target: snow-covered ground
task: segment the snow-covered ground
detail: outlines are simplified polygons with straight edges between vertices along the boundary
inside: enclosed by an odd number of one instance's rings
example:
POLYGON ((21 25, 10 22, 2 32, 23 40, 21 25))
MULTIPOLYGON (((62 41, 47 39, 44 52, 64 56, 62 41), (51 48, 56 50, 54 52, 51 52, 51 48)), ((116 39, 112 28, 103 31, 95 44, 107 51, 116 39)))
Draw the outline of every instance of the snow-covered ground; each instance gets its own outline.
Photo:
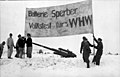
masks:
MULTIPOLYGON (((7 56, 6 52, 2 57, 4 58, 0 60, 0 77, 120 77, 120 55, 103 55, 101 61, 101 65, 99 66, 97 66, 91 63, 90 64, 91 67, 90 68, 86 68, 86 64, 84 62, 83 64, 82 55, 80 54, 76 57, 78 58, 61 58, 60 56, 52 54, 43 54, 33 53, 33 58, 29 59, 29 58, 22 59, 16 58, 14 56, 15 52, 13 55, 13 59, 7 59, 6 54, 7 56)), ((93 56, 91 54, 90 59, 91 62, 93 57, 93 56)))

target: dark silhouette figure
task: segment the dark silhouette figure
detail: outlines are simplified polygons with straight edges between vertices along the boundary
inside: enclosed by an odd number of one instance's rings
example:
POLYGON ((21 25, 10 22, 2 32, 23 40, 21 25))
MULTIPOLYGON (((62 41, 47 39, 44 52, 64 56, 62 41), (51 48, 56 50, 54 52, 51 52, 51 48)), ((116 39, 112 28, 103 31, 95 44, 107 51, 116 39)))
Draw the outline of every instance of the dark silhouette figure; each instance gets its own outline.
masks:
POLYGON ((0 45, 0 58, 1 60, 1 56, 2 56, 5 43, 5 41, 3 41, 0 45))
POLYGON ((27 35, 27 39, 26 43, 27 47, 27 56, 28 58, 32 58, 32 43, 31 34, 28 33, 27 35))
POLYGON ((16 53, 15 57, 18 58, 19 58, 19 54, 20 54, 18 41, 20 41, 21 35, 19 33, 18 38, 18 39, 16 43, 16 53))
POLYGON ((100 60, 103 53, 103 46, 102 39, 100 38, 98 38, 98 40, 93 36, 94 39, 97 44, 97 46, 94 45, 94 46, 97 50, 96 55, 94 57, 92 62, 97 65, 100 65, 100 60))
POLYGON ((83 49, 83 61, 87 63, 87 68, 90 68, 89 61, 90 63, 89 58, 91 52, 90 45, 92 47, 94 46, 90 44, 86 37, 83 37, 83 42, 82 40, 80 52, 81 54, 83 49))
POLYGON ((25 49, 25 44, 26 40, 25 37, 20 37, 19 41, 18 39, 19 51, 19 57, 22 58, 23 58, 24 53, 25 55, 24 47, 25 49))

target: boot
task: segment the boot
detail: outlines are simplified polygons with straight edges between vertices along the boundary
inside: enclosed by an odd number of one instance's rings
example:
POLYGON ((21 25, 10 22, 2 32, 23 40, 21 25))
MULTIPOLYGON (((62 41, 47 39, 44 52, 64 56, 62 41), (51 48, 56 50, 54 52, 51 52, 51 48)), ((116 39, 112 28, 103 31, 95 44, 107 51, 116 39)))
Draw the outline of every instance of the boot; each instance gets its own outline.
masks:
POLYGON ((90 68, 90 66, 88 62, 87 64, 87 68, 90 68))

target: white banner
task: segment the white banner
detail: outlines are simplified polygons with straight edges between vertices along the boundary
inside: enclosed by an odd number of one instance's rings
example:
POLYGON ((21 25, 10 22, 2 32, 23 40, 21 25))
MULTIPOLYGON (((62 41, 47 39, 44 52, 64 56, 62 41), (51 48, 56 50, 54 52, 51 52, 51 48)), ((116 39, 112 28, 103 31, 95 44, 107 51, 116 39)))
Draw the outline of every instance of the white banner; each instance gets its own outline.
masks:
POLYGON ((28 32, 29 34, 30 32, 31 36, 36 37, 55 37, 60 36, 73 35, 87 33, 93 33, 93 23, 92 8, 92 4, 91 0, 86 0, 88 1, 84 1, 76 3, 64 5, 58 6, 49 7, 41 8, 27 8, 26 11, 25 29, 25 36, 28 32))

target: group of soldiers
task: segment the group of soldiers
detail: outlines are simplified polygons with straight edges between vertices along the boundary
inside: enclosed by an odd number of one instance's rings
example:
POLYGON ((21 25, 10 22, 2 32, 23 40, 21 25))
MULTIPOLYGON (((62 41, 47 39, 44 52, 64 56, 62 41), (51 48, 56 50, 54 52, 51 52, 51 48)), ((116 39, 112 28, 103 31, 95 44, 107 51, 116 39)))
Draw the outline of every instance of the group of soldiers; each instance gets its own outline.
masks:
MULTIPOLYGON (((27 36, 27 40, 23 35, 22 37, 19 33, 18 38, 18 39, 16 43, 16 47, 14 44, 14 42, 12 36, 13 36, 11 32, 9 35, 9 38, 7 40, 7 49, 8 47, 7 55, 8 59, 12 59, 12 57, 11 57, 13 52, 13 48, 17 49, 16 50, 16 54, 15 57, 18 58, 24 58, 25 56, 25 43, 27 48, 26 51, 27 57, 30 58, 32 57, 32 43, 31 34, 28 33, 27 36)), ((0 60, 3 52, 3 50, 5 43, 5 41, 3 41, 0 45, 0 60)))
MULTIPOLYGON (((31 36, 28 32, 27 37, 27 41, 26 38, 21 36, 19 33, 18 38, 18 39, 16 43, 16 46, 14 46, 13 37, 12 39, 12 35, 10 32, 9 37, 7 40, 8 54, 8 58, 11 59, 12 59, 11 56, 13 52, 13 47, 16 48, 16 53, 15 57, 18 58, 23 58, 23 57, 25 54, 25 43, 27 48, 26 53, 28 58, 31 58, 32 56, 32 41, 31 36)), ((100 61, 103 51, 103 46, 102 39, 100 38, 96 39, 94 35, 93 36, 93 37, 95 41, 97 44, 97 46, 95 45, 90 44, 90 43, 86 37, 83 37, 83 40, 81 44, 80 52, 81 54, 83 50, 83 61, 87 64, 87 68, 90 68, 90 63, 89 59, 91 51, 90 47, 93 47, 97 49, 97 51, 94 57, 92 62, 97 65, 100 65, 100 61)), ((1 45, 0 43, 0 59, 1 57, 3 52, 4 44, 5 46, 5 41, 3 41, 1 45)))
POLYGON ((94 35, 93 36, 93 37, 95 41, 97 44, 97 46, 95 45, 90 44, 90 43, 86 37, 83 37, 83 40, 81 44, 80 52, 81 54, 83 50, 83 61, 87 64, 87 68, 90 68, 90 63, 89 58, 91 51, 90 47, 93 47, 97 49, 97 51, 94 57, 93 58, 92 63, 97 64, 95 65, 100 65, 100 60, 103 53, 103 46, 102 39, 101 38, 97 38, 99 39, 97 40, 94 35))

